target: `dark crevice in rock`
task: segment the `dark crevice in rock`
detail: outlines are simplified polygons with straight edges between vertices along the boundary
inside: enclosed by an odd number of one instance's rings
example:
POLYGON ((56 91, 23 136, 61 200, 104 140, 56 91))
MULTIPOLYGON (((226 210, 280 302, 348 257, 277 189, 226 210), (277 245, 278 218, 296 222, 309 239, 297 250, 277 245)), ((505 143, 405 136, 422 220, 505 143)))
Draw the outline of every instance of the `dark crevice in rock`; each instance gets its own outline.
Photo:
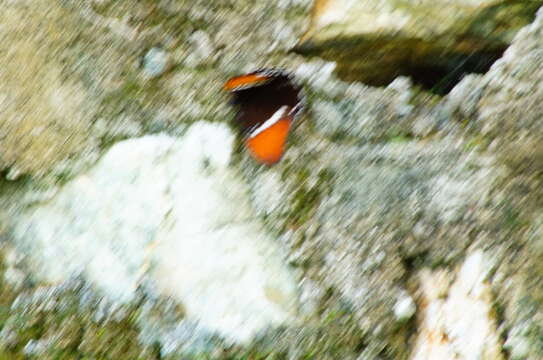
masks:
POLYGON ((12 188, 28 184, 31 180, 31 176, 27 174, 19 174, 17 170, 12 167, 0 168, 0 195, 6 187, 12 188))
MULTIPOLYGON (((382 67, 362 65, 345 61, 341 57, 351 53, 347 51, 347 45, 343 50, 347 52, 341 56, 342 48, 332 51, 328 54, 322 54, 306 44, 297 48, 293 51, 306 56, 321 56, 327 60, 337 61, 337 74, 340 79, 351 82, 356 81, 372 86, 387 86, 399 76, 409 76, 415 84, 436 95, 447 95, 467 74, 483 74, 487 72, 495 61, 502 57, 506 47, 489 50, 474 51, 468 54, 438 54, 434 56, 427 55, 426 60, 419 59, 396 64, 383 61, 382 67)), ((347 44, 356 46, 354 39, 347 44)), ((338 45, 330 44, 332 48, 338 45)))
POLYGON ((428 265, 428 258, 430 254, 428 251, 421 251, 421 252, 413 254, 406 255, 401 258, 403 265, 405 269, 405 277, 406 283, 410 278, 410 277, 423 267, 428 265))
POLYGON ((410 76, 415 84, 419 84, 423 88, 437 95, 445 95, 451 91, 453 87, 459 83, 464 76, 472 73, 479 74, 483 74, 487 72, 495 61, 502 56, 505 49, 484 52, 477 52, 467 55, 455 55, 437 63, 419 64, 412 64, 407 66, 400 70, 401 75, 410 76))
POLYGON ((337 9, 332 6, 315 6, 312 16, 312 24, 292 51, 305 56, 317 56, 337 64, 337 76, 346 81, 357 81, 372 86, 386 86, 399 76, 408 76, 425 90, 438 95, 446 95, 467 74, 481 74, 487 72, 495 61, 501 57, 519 30, 534 20, 537 9, 542 5, 541 1, 530 2, 513 0, 490 3, 470 8, 451 4, 445 9, 440 9, 440 5, 424 6, 391 1, 391 7, 396 7, 399 12, 411 15, 404 25, 395 24, 390 9, 377 9, 364 5, 355 5, 343 8, 340 1, 332 2, 337 9), (449 22, 439 17, 441 11, 450 12, 454 20, 449 22), (390 20, 390 24, 384 25, 378 21, 367 24, 368 20, 377 17, 390 20), (343 18, 329 19, 339 8, 345 11, 343 18), (420 27, 421 21, 426 26, 420 27))

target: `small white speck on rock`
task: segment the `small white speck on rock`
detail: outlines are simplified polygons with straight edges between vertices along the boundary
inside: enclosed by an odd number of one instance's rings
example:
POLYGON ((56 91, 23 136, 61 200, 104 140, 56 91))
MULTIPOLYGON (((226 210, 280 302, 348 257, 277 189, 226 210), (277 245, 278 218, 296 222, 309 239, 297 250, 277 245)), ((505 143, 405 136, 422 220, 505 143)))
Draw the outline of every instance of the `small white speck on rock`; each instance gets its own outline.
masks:
POLYGON ((509 351, 511 355, 511 359, 518 360, 523 359, 527 359, 529 355, 530 351, 530 347, 528 339, 526 337, 519 335, 513 335, 508 337, 504 345, 505 348, 509 351))
POLYGON ((159 47, 153 47, 147 51, 143 58, 142 65, 144 74, 148 77, 152 78, 157 77, 163 74, 167 70, 169 62, 169 56, 167 52, 163 49, 159 47))
POLYGON ((14 181, 16 180, 20 177, 21 173, 15 166, 11 166, 13 167, 10 167, 6 175, 5 174, 5 179, 9 181, 14 181))
POLYGON ((403 292, 398 298, 394 307, 394 313, 397 320, 402 322, 410 319, 414 315, 416 310, 416 306, 414 301, 412 297, 407 293, 403 292))

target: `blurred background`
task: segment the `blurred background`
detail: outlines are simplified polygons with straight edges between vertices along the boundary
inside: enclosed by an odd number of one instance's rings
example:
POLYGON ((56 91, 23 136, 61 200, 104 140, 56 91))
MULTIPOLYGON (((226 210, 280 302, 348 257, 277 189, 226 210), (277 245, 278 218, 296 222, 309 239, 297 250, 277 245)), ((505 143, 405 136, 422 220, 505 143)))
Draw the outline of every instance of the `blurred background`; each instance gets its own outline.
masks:
POLYGON ((133 0, 0 0, 0 359, 131 359, 351 359, 356 360, 543 359, 543 12, 540 0, 277 0, 273 1, 133 0), (283 159, 272 167, 257 163, 247 152, 224 84, 229 78, 261 68, 284 69, 303 90, 305 110, 291 127, 283 159))

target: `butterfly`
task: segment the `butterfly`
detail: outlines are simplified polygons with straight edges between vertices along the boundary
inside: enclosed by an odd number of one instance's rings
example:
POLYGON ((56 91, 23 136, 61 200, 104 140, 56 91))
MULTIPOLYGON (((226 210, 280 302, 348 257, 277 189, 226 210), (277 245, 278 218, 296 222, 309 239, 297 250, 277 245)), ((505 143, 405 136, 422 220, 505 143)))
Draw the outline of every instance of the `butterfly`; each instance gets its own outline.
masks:
POLYGON ((224 89, 232 94, 232 104, 237 107, 236 125, 241 129, 246 148, 255 160, 263 164, 272 165, 278 162, 282 157, 285 151, 287 138, 293 123, 301 113, 303 109, 303 95, 302 88, 294 82, 293 76, 284 71, 276 69, 260 69, 253 72, 231 78, 224 84, 224 89))

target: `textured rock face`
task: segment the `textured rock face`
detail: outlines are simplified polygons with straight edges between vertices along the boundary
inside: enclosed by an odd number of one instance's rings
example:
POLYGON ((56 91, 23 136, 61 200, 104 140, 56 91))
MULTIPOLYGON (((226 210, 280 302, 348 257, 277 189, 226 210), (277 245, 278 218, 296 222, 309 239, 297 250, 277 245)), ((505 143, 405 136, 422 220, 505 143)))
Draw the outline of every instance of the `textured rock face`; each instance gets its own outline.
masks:
POLYGON ((511 41, 515 31, 519 29, 518 19, 511 17, 505 25, 516 25, 498 27, 496 21, 504 18, 503 13, 514 9, 526 15, 530 13, 528 8, 521 11, 504 1, 486 0, 453 1, 439 0, 435 1, 425 0, 415 2, 392 0, 383 1, 329 0, 315 1, 312 23, 307 35, 310 36, 313 32, 323 40, 334 34, 344 36, 352 36, 377 33, 385 35, 392 35, 400 31, 410 37, 428 40, 446 38, 452 39, 462 33, 451 33, 455 29, 463 29, 463 35, 481 39, 486 35, 493 34, 493 39, 487 39, 485 43, 473 46, 480 46, 501 39, 504 45, 511 41), (472 22, 478 18, 487 22, 486 34, 477 26, 483 25, 472 22), (491 9, 497 13, 492 13, 482 19, 482 15, 491 9), (321 31, 328 27, 327 31, 321 31))
POLYGON ((478 105, 478 112, 475 124, 480 128, 482 133, 493 138, 502 138, 501 142, 510 142, 509 146, 516 146, 523 142, 527 145, 543 134, 543 126, 541 119, 543 112, 543 89, 540 85, 543 80, 543 71, 541 67, 543 52, 543 39, 541 35, 543 24, 543 17, 540 10, 539 15, 532 24, 522 29, 518 34, 514 43, 507 50, 503 56, 482 79, 483 84, 478 105), (505 133, 514 134, 515 138, 501 136, 505 133), (526 109, 530 109, 529 113, 526 109))
POLYGON ((2 150, 0 156, 0 169, 11 168, 8 177, 13 178, 25 173, 42 174, 47 171, 55 164, 84 149, 88 136, 90 121, 91 100, 78 78, 67 79, 63 74, 62 53, 77 34, 65 30, 74 28, 74 24, 62 10, 49 7, 45 3, 33 4, 27 9, 24 2, 13 2, 9 6, 3 4, 4 10, 0 16, 0 21, 3 25, 0 31, 0 61, 3 65, 0 70, 0 146, 2 150), (22 34, 34 34, 26 37, 22 34), (57 56, 52 56, 57 51, 57 56))
POLYGON ((455 68, 468 67, 480 71, 499 56, 519 29, 530 22, 541 1, 519 2, 487 0, 459 1, 407 1, 389 0, 383 1, 323 0, 316 1, 313 9, 311 25, 298 46, 301 52, 308 52, 338 62, 338 72, 343 78, 361 80, 367 83, 380 85, 391 81, 400 74, 407 74, 431 77, 443 72, 454 72, 455 68))
POLYGON ((467 79, 458 85, 458 93, 451 94, 444 107, 451 116, 465 123, 467 132, 472 134, 480 145, 493 153, 507 168, 507 179, 501 183, 496 195, 502 201, 502 205, 507 211, 503 217, 514 230, 509 241, 501 246, 497 254, 502 261, 496 272, 493 284, 504 312, 504 320, 508 329, 505 345, 514 359, 536 359, 542 356, 543 350, 540 342, 541 332, 543 298, 542 289, 543 270, 541 266, 542 246, 542 232, 540 210, 543 204, 541 194, 542 185, 541 170, 543 163, 541 143, 543 136, 542 120, 543 114, 543 94, 541 86, 543 79, 543 59, 541 50, 543 46, 543 11, 539 10, 538 15, 533 23, 520 31, 500 61, 496 62, 487 74, 467 79))
MULTIPOLYGON (((429 110, 415 103, 409 83, 400 79, 385 89, 376 90, 353 84, 349 86, 334 81, 329 65, 301 66, 299 74, 320 91, 312 101, 314 129, 299 130, 304 142, 292 147, 284 160, 288 163, 273 177, 284 181, 270 181, 270 171, 252 178, 254 199, 264 213, 284 220, 282 231, 289 230, 282 238, 291 250, 292 262, 303 268, 309 280, 302 285, 303 291, 318 297, 315 284, 327 284, 328 293, 321 290, 322 299, 342 299, 337 301, 321 300, 327 304, 345 301, 358 321, 359 331, 388 339, 387 349, 394 348, 394 336, 401 337, 391 313, 404 286, 416 293, 417 286, 409 286, 414 271, 425 265, 448 267, 466 258, 465 249, 485 249, 489 258, 494 260, 482 298, 473 298, 474 309, 483 306, 487 317, 479 324, 488 330, 489 348, 479 347, 478 354, 487 359, 499 358, 502 346, 506 346, 518 358, 538 358, 542 352, 538 341, 541 300, 541 195, 541 131, 540 90, 542 61, 541 54, 541 10, 534 22, 519 32, 510 48, 485 76, 469 76, 442 101, 429 110), (495 326, 497 321, 504 321, 512 331, 505 334, 495 326), (507 319, 490 309, 494 306, 505 311, 507 319), (527 320, 529 312, 535 321, 527 320), (503 344, 500 335, 509 340, 503 344)), ((443 339, 457 339, 458 330, 446 324, 443 339)), ((430 356, 431 346, 419 345, 427 350, 413 349, 410 356, 430 356)), ((360 358, 370 358, 380 351, 367 346, 360 358)), ((462 298, 454 288, 451 292, 451 304, 462 298)), ((475 339, 464 346, 485 344, 485 339, 475 339)), ((450 340, 456 342, 452 347, 464 347, 463 340, 450 340)), ((471 358, 467 352, 460 358, 471 358)), ((270 226, 280 227, 275 220, 270 226)))
POLYGON ((304 304, 308 307, 315 306, 329 316, 342 311, 355 322, 357 331, 375 339, 387 339, 386 344, 377 340, 361 350, 361 358, 373 358, 385 348, 396 356, 407 356, 407 334, 398 329, 397 303, 405 293, 413 290, 404 279, 412 279, 418 267, 453 263, 463 258, 464 250, 473 244, 488 222, 487 216, 494 211, 493 188, 503 175, 503 170, 491 155, 484 155, 468 149, 461 139, 445 135, 441 129, 434 136, 420 135, 412 137, 401 134, 413 134, 421 118, 432 117, 427 122, 438 129, 442 126, 437 119, 405 103, 406 87, 401 91, 393 89, 375 90, 361 86, 351 86, 343 90, 339 107, 323 94, 314 103, 319 112, 315 114, 316 128, 312 131, 300 130, 305 141, 290 148, 281 166, 248 177, 257 208, 273 220, 268 224, 282 235, 281 239, 290 250, 290 261, 304 271, 307 281, 301 284, 302 293, 312 294, 304 304), (320 119, 330 107, 334 108, 333 119, 320 119), (283 181, 270 181, 270 173, 283 181))
MULTIPOLYGON (((23 172, 33 177, 0 182, 0 231, 3 259, 0 293, 0 311, 0 358, 71 359, 75 358, 150 359, 248 359, 257 358, 385 360, 444 356, 495 358, 541 359, 543 225, 541 183, 541 37, 543 13, 516 35, 510 48, 486 75, 469 75, 443 99, 421 92, 402 76, 383 89, 341 81, 332 73, 338 65, 287 53, 303 27, 306 1, 246 2, 100 0, 88 2, 66 0, 45 5, 27 1, 3 1, 12 19, 32 20, 47 8, 52 23, 60 23, 65 31, 42 32, 38 25, 25 34, 4 31, 1 55, 38 65, 44 76, 34 82, 52 86, 36 93, 28 76, 10 63, 1 72, 26 81, 9 80, 3 91, 13 90, 19 105, 7 104, 10 112, 67 107, 52 118, 49 109, 32 120, 56 121, 46 134, 62 133, 69 124, 71 137, 55 137, 55 151, 28 152, 4 137, 4 163, 10 179, 23 172), (303 120, 292 130, 285 158, 272 168, 261 167, 236 148, 224 123, 234 117, 220 88, 224 78, 262 66, 289 67, 304 85, 310 106, 303 120), (37 58, 19 54, 25 47, 6 45, 21 39, 47 56, 37 58), (59 182, 35 182, 43 174, 59 182), (57 169, 67 155, 71 161, 57 169)), ((8 116, 2 131, 15 130, 16 118, 8 116)), ((525 10, 537 2, 507 2, 525 10)), ((475 2, 463 2, 461 7, 473 9, 475 2)), ((434 3, 418 2, 435 11, 434 3)))

